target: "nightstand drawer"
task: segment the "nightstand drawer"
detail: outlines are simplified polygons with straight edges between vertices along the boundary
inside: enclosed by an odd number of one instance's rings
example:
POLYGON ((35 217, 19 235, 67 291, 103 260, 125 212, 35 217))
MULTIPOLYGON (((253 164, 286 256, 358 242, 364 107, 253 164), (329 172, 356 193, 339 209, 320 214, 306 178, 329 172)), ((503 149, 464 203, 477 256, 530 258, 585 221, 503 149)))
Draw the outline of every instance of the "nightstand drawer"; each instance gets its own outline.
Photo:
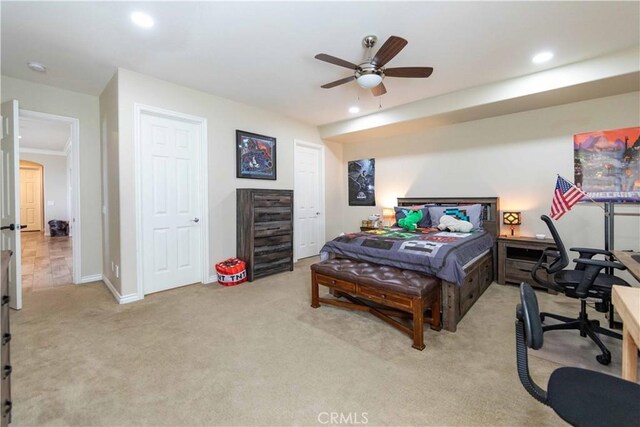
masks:
POLYGON ((519 260, 511 259, 505 259, 505 266, 507 270, 507 275, 510 270, 517 271, 524 271, 530 273, 533 269, 536 263, 535 262, 519 260))

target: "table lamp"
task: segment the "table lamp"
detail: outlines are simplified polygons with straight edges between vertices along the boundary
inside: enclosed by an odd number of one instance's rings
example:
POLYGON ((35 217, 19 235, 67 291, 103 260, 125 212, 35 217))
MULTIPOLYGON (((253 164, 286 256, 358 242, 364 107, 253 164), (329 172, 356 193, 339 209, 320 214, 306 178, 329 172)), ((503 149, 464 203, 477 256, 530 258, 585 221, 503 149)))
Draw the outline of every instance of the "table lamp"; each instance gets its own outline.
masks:
POLYGON ((383 208, 383 214, 382 212, 383 218, 383 226, 385 227, 389 227, 394 224, 393 223, 395 219, 395 210, 392 208, 383 208))
POLYGON ((508 225, 510 225, 511 235, 512 236, 514 236, 514 226, 517 225, 521 225, 521 212, 503 212, 503 224, 508 225))

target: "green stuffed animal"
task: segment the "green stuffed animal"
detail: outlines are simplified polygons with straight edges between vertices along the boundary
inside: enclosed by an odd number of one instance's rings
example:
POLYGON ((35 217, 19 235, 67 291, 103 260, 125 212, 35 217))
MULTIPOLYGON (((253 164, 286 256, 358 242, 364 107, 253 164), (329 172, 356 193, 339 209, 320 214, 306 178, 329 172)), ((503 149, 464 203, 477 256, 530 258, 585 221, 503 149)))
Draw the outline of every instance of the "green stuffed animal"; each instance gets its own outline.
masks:
POLYGON ((398 225, 402 228, 408 231, 415 231, 417 228, 417 224, 423 219, 423 214, 421 210, 412 210, 406 214, 405 218, 398 220, 398 225))

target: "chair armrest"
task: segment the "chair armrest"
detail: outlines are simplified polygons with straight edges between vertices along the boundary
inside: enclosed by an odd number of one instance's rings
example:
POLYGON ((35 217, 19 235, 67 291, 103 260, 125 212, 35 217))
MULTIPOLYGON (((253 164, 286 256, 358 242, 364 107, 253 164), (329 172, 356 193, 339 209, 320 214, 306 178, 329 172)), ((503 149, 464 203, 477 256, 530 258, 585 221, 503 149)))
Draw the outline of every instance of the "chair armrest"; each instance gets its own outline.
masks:
POLYGON ((580 258, 578 259, 574 259, 573 262, 587 266, 591 266, 603 268, 614 268, 622 270, 628 269, 623 264, 615 262, 599 260, 587 259, 580 258))
POLYGON ((584 273, 574 292, 580 298, 587 298, 589 289, 590 289, 603 268, 615 268, 623 270, 627 268, 622 265, 614 262, 588 259, 574 259, 573 261, 577 263, 576 270, 578 270, 581 266, 584 273))
POLYGON ((570 248, 571 251, 578 252, 580 253, 580 258, 585 259, 590 259, 595 255, 599 255, 597 254, 608 256, 613 256, 613 254, 609 251, 601 249, 600 249, 576 247, 574 248, 570 248))

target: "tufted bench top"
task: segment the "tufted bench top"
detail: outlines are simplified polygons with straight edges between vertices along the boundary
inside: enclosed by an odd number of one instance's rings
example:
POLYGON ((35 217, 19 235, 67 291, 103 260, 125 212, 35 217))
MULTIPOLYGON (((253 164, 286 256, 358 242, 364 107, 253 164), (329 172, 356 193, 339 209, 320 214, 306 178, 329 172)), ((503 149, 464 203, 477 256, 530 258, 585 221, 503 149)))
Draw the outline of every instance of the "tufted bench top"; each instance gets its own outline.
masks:
POLYGON ((347 281, 365 284, 373 288, 395 292, 401 294, 424 297, 441 284, 440 279, 412 271, 403 269, 347 259, 336 258, 311 265, 311 270, 330 277, 347 281))

